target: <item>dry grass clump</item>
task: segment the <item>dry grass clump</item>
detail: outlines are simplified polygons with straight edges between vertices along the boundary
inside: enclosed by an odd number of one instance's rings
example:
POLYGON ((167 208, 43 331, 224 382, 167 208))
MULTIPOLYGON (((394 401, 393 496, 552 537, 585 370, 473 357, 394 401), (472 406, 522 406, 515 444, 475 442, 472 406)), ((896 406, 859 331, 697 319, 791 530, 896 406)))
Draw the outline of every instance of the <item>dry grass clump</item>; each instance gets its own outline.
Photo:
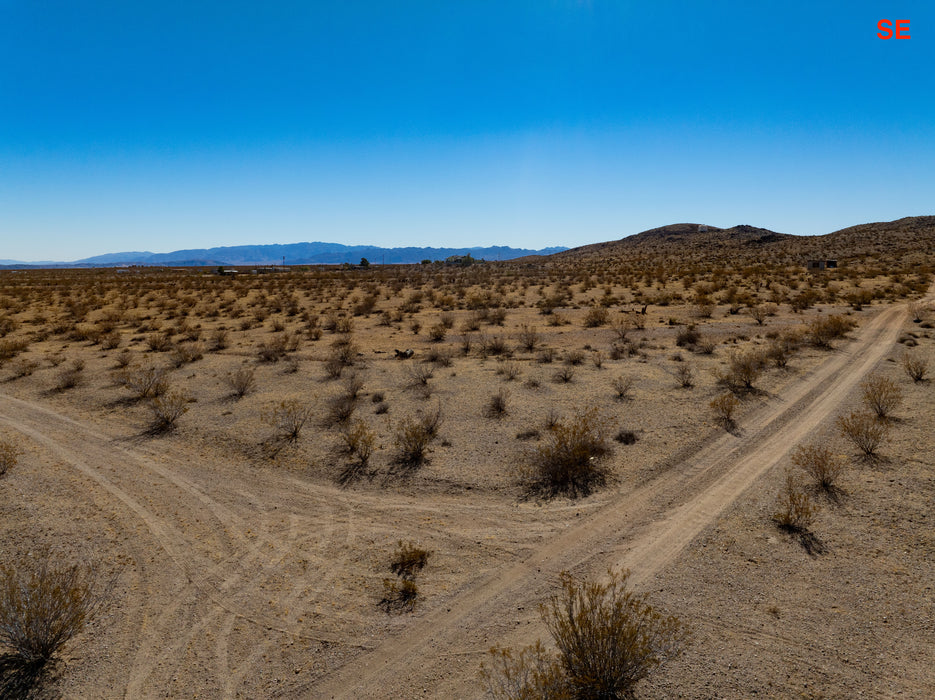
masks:
POLYGON ((11 468, 16 465, 20 452, 15 444, 6 440, 0 439, 0 476, 2 476, 11 468))
POLYGON ((540 607, 540 612, 557 648, 556 654, 547 652, 540 641, 515 656, 509 649, 493 648, 490 652, 495 664, 491 670, 482 665, 481 676, 491 697, 507 700, 550 698, 631 698, 634 686, 661 664, 678 656, 690 638, 687 628, 677 617, 663 615, 650 604, 647 596, 637 594, 628 588, 628 571, 621 574, 610 573, 607 582, 577 580, 564 571, 561 575, 561 591, 540 607))
POLYGON ((865 406, 873 412, 879 419, 884 420, 890 417, 902 399, 902 391, 896 382, 885 376, 877 374, 870 377, 861 383, 862 393, 862 400, 865 406))
POLYGON ((27 558, 0 564, 0 648, 6 649, 5 672, 0 680, 0 692, 5 697, 31 697, 29 690, 40 676, 43 667, 74 637, 78 634, 103 605, 110 587, 99 584, 94 569, 90 566, 70 565, 58 562, 49 549, 42 549, 27 558))
POLYGON ((874 457, 877 453, 888 432, 887 424, 868 413, 855 411, 846 416, 838 417, 837 424, 841 435, 847 439, 867 457, 874 457))
POLYGON ((837 484, 839 479, 845 468, 844 462, 829 449, 820 445, 811 444, 807 445, 799 445, 792 454, 792 462, 803 470, 811 477, 818 488, 828 494, 833 495, 839 490, 837 484))
POLYGON ((924 381, 928 372, 928 363, 926 359, 911 352, 905 352, 902 356, 900 361, 901 365, 908 376, 915 382, 920 382, 924 381))
POLYGON ((528 458, 522 471, 531 491, 549 497, 561 494, 572 496, 585 495, 606 482, 608 472, 603 463, 603 459, 610 451, 607 434, 609 422, 594 408, 588 408, 567 421, 555 421, 545 439, 528 458))

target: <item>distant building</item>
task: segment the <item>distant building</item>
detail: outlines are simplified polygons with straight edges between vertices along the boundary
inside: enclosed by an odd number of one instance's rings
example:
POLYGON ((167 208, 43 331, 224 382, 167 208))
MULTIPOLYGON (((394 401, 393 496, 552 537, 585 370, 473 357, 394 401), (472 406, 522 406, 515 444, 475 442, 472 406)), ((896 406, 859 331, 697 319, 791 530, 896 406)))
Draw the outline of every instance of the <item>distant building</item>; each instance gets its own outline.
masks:
POLYGON ((815 259, 811 259, 807 261, 807 270, 812 271, 819 271, 829 269, 833 269, 837 267, 837 260, 833 259, 827 259, 823 260, 815 259))

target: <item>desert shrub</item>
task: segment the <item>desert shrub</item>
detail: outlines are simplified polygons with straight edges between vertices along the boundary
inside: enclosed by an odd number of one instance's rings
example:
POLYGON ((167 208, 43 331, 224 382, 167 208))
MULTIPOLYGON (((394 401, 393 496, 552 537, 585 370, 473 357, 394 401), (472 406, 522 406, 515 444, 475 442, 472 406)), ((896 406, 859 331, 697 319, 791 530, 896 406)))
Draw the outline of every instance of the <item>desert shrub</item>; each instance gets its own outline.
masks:
POLYGON ((728 371, 720 377, 721 381, 731 387, 751 389, 761 373, 763 358, 761 354, 753 350, 743 352, 733 352, 728 359, 728 371))
POLYGON ((837 489, 837 482, 844 469, 844 462, 827 448, 820 445, 811 444, 798 446, 792 454, 792 462, 806 472, 813 480, 816 486, 827 493, 834 493, 837 489))
POLYGON ((156 432, 165 432, 170 430, 175 426, 176 422, 188 409, 189 397, 181 392, 170 390, 159 396, 152 398, 148 404, 153 416, 152 430, 156 432))
POLYGON ((424 386, 428 385, 429 380, 434 377, 434 371, 429 365, 422 363, 412 363, 407 366, 406 373, 407 381, 409 386, 424 386))
POLYGON ((614 436, 616 441, 624 445, 631 445, 637 443, 637 436, 634 431, 622 429, 614 436))
POLYGON ((119 347, 122 337, 119 331, 115 330, 110 331, 101 336, 101 344, 103 349, 110 350, 119 347))
POLYGON ((142 367, 134 368, 126 368, 119 376, 119 380, 125 388, 131 391, 138 400, 160 396, 168 390, 169 380, 165 370, 151 365, 142 367))
POLYGON ((502 356, 511 354, 511 349, 504 337, 500 335, 488 336, 482 334, 479 339, 479 348, 482 355, 502 356))
POLYGON ((41 667, 63 648, 78 633, 100 608, 108 590, 99 585, 92 567, 59 563, 47 548, 17 562, 0 564, 0 647, 6 648, 16 661, 24 666, 41 667))
POLYGON ((676 345, 679 347, 690 347, 695 345, 700 341, 701 335, 694 325, 690 325, 679 330, 676 336, 676 345))
POLYGON ((566 365, 575 366, 581 365, 584 361, 584 352, 580 350, 575 349, 566 351, 563 361, 566 365))
POLYGON ((439 323, 445 328, 449 330, 453 328, 454 322, 454 317, 450 312, 445 312, 439 315, 439 323))
POLYGON ((566 681, 564 674, 555 654, 546 650, 540 641, 515 654, 511 649, 496 647, 490 649, 490 668, 482 664, 480 675, 485 685, 488 695, 495 700, 573 700, 574 696, 566 681))
POLYGON ((219 351, 225 349, 229 346, 229 334, 227 330, 223 329, 216 329, 211 335, 209 347, 211 351, 219 351))
POLYGON ((409 327, 414 335, 418 335, 422 327, 422 323, 414 318, 410 323, 409 327))
POLYGON ((133 354, 128 350, 123 350, 116 356, 115 361, 115 368, 119 370, 127 368, 130 364, 132 360, 133 354))
POLYGON ((281 402, 269 415, 267 419, 277 432, 278 436, 289 442, 296 442, 304 426, 311 416, 312 408, 297 399, 289 399, 281 402))
POLYGON ((356 408, 356 399, 345 392, 334 397, 328 402, 327 411, 325 422, 329 425, 343 425, 351 418, 356 408))
POLYGON ((83 376, 83 372, 85 365, 83 360, 74 360, 69 366, 62 370, 57 374, 56 381, 54 388, 57 391, 64 391, 76 387, 81 383, 83 376))
POLYGON ((718 396, 710 402, 709 406, 714 412, 716 416, 726 427, 730 427, 734 425, 734 416, 736 411, 740 404, 739 400, 733 394, 728 392, 718 396))
POLYGON ((164 352, 170 350, 172 346, 171 335, 167 332, 158 331, 151 334, 147 337, 147 344, 150 350, 154 352, 164 352))
POLYGON ((539 333, 535 327, 525 324, 523 324, 517 334, 517 339, 520 346, 521 347, 528 352, 532 352, 538 344, 540 339, 539 333))
POLYGON ((6 440, 0 439, 0 476, 2 476, 11 468, 16 465, 19 455, 19 450, 13 443, 6 440))
POLYGON ((862 400, 865 406, 873 412, 878 418, 883 419, 889 418, 901 401, 902 395, 900 387, 891 379, 882 375, 873 375, 861 383, 862 393, 862 400))
POLYGON ((203 347, 198 343, 183 343, 176 346, 172 351, 170 355, 170 361, 173 366, 177 368, 181 367, 185 364, 200 360, 203 356, 203 347))
POLYGON ((817 508, 812 502, 808 492, 797 480, 791 471, 786 471, 784 484, 778 495, 776 509, 772 517, 778 527, 793 533, 802 533, 808 531, 817 508))
POLYGON ((13 378, 20 378, 30 376, 34 373, 35 370, 39 368, 39 363, 33 360, 22 359, 13 365, 13 378))
POLYGON ((529 457, 523 471, 531 489, 549 496, 564 494, 571 496, 590 493, 593 488, 606 482, 608 472, 603 463, 603 459, 610 451, 607 438, 607 422, 598 412, 595 407, 578 412, 572 419, 563 422, 556 420, 545 440, 537 447, 529 457))
POLYGON ((631 376, 619 376, 612 380, 612 385, 616 395, 617 400, 622 401, 632 399, 632 391, 634 383, 634 378, 631 376))
POLYGON ((868 457, 873 457, 877 452, 888 432, 887 423, 876 419, 872 414, 855 411, 846 416, 838 417, 837 424, 841 434, 868 457))
POLYGON ((255 388, 255 370, 251 367, 242 367, 225 376, 224 381, 230 390, 232 395, 240 398, 255 388))
POLYGON ((631 698, 635 684, 648 676, 656 667, 680 654, 689 638, 687 628, 676 617, 663 615, 650 604, 646 595, 638 595, 627 587, 628 571, 621 574, 610 573, 607 582, 577 580, 565 571, 561 575, 561 590, 539 609, 557 649, 557 654, 549 654, 539 642, 514 657, 509 650, 491 649, 491 654, 496 663, 493 669, 482 668, 481 674, 492 697, 514 700, 592 698, 631 698))
POLYGON ((485 411, 485 416, 492 418, 500 418, 507 414, 507 403, 509 396, 509 392, 501 387, 497 393, 489 398, 485 411))
POLYGON ((257 347, 257 353, 258 359, 262 362, 273 363, 277 362, 281 359, 289 352, 293 352, 298 349, 298 345, 299 341, 298 336, 288 333, 283 333, 277 335, 270 339, 259 343, 257 347))
POLYGON ((609 319, 609 312, 605 307, 597 306, 592 306, 587 312, 584 319, 584 327, 589 328, 599 327, 607 324, 609 319))
POLYGON ((398 464, 410 466, 418 466, 424 462, 427 454, 429 445, 436 436, 441 423, 440 407, 433 412, 429 412, 417 420, 407 416, 398 425, 394 443, 398 450, 396 458, 398 464))
POLYGON ((380 415, 387 413, 389 409, 388 403, 384 401, 380 401, 380 402, 376 404, 375 411, 374 409, 375 414, 380 415))
POLYGON ((838 315, 816 318, 806 327, 806 338, 813 346, 821 348, 830 348, 833 340, 843 337, 856 326, 856 322, 844 316, 838 315))
POLYGON ((908 376, 915 382, 920 382, 924 381, 928 372, 928 363, 926 359, 911 352, 905 352, 901 358, 901 365, 908 376))
POLYGON ((443 325, 439 323, 434 325, 429 328, 429 338, 431 342, 439 343, 445 339, 448 329, 443 325))
POLYGON ((372 455, 375 445, 376 435, 363 421, 359 420, 341 434, 342 447, 345 454, 354 457, 362 465, 366 465, 372 455))
POLYGON ((549 364, 553 362, 555 357, 556 352, 554 348, 546 347, 541 350, 537 355, 536 359, 538 363, 543 364, 549 364))
POLYGON ((414 579, 419 572, 423 569, 427 562, 431 552, 418 546, 411 542, 405 542, 399 540, 391 561, 390 570, 398 576, 403 578, 414 579))
POLYGON ((13 358, 18 354, 24 351, 28 346, 28 342, 23 340, 5 339, 0 340, 0 367, 7 361, 13 358))
POLYGON ((678 366, 675 372, 676 379, 678 380, 680 386, 684 388, 691 388, 694 384, 694 371, 691 365, 687 363, 678 366))
POLYGON ((419 592, 415 579, 419 573, 424 567, 431 553, 427 550, 420 548, 411 542, 405 543, 400 539, 390 565, 391 571, 396 574, 397 579, 384 579, 384 596, 380 604, 386 612, 399 611, 410 611, 414 608, 419 592))
POLYGON ((553 374, 553 381, 557 383, 569 383, 573 380, 575 372, 574 367, 568 365, 563 366, 553 374))

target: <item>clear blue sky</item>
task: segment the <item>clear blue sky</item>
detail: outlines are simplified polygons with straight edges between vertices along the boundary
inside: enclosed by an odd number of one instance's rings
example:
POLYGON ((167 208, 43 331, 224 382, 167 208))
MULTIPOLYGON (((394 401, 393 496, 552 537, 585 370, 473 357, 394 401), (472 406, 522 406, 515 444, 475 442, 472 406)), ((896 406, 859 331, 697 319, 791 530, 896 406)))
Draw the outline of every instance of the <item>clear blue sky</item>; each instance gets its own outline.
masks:
POLYGON ((0 0, 0 259, 69 260, 107 252, 322 240, 356 244, 564 246, 614 239, 666 223, 692 221, 721 226, 747 223, 795 234, 824 233, 853 224, 935 212, 935 2, 746 1, 457 1, 174 2, 0 0), (910 40, 877 39, 877 21, 909 18, 910 40))

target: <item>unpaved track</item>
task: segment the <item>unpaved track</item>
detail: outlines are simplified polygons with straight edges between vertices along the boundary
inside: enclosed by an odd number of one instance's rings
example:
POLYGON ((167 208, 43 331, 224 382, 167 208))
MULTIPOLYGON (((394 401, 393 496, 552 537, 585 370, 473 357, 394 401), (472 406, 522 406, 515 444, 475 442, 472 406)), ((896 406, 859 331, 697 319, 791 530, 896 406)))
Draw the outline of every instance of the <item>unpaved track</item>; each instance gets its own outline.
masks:
POLYGON ((675 559, 684 548, 760 476, 772 467, 823 421, 834 414, 851 391, 890 350, 906 317, 905 305, 887 308, 860 328, 856 339, 757 413, 744 419, 742 436, 725 435, 687 461, 634 492, 622 495, 524 560, 482 580, 443 609, 434 610, 410 626, 403 634, 387 641, 309 689, 318 698, 469 697, 482 652, 493 644, 523 644, 543 634, 543 628, 530 618, 538 602, 545 598, 561 570, 585 570, 593 574, 609 567, 629 568, 633 585, 643 586, 675 559))

